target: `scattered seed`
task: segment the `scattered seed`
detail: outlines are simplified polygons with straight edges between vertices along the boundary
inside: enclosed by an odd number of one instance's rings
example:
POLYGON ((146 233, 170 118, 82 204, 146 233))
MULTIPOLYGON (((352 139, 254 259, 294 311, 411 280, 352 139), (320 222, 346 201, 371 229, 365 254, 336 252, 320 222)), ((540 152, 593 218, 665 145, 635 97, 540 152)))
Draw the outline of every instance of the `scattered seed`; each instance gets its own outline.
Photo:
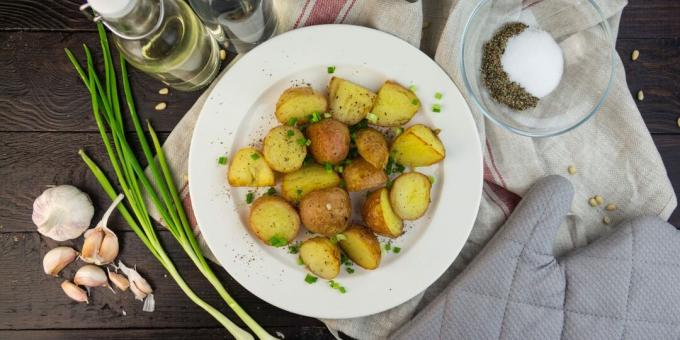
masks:
POLYGON ((606 208, 607 211, 613 211, 617 210, 617 208, 616 204, 611 203, 607 205, 606 208))
POLYGON ((219 56, 220 60, 224 61, 226 58, 226 51, 222 49, 221 49, 219 53, 219 56))
POLYGON ((161 95, 167 95, 169 93, 169 89, 166 87, 159 89, 158 93, 161 95))
POLYGON ((608 225, 609 224, 611 223, 611 219, 610 217, 605 215, 603 218, 603 223, 608 225))
POLYGON ((597 206, 597 202, 594 197, 592 198, 590 198, 588 202, 592 207, 596 207, 597 206))
POLYGON ((632 60, 635 61, 639 58, 640 53, 639 50, 635 49, 636 50, 633 50, 631 57, 632 60))
POLYGON ((577 172, 575 166, 571 165, 569 165, 567 169, 568 173, 571 175, 577 174, 575 173, 577 172))
POLYGON ((644 99, 644 94, 642 90, 639 90, 637 94, 637 98, 639 101, 643 101, 644 99))
POLYGON ((161 111, 166 109, 167 105, 165 102, 161 102, 159 103, 155 106, 155 110, 157 111, 161 111))
POLYGON ((677 125, 680 129, 680 117, 678 117, 677 121, 677 125))
POLYGON ((598 206, 599 205, 600 205, 604 203, 604 200, 602 196, 598 195, 597 194, 594 198, 596 201, 598 206))
POLYGON ((330 211, 331 209, 332 211, 332 207, 330 203, 327 203, 325 207, 326 207, 326 209, 330 211))

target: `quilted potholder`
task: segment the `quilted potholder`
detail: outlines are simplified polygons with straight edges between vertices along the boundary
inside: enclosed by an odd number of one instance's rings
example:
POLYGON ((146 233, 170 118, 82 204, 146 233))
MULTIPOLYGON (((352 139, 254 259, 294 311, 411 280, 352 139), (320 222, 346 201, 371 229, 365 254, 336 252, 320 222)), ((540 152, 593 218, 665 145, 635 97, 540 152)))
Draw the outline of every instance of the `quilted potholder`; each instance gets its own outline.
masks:
POLYGON ((411 321, 394 333, 392 339, 669 339, 680 339, 680 233, 671 225, 655 217, 643 217, 629 220, 618 225, 615 232, 557 259, 552 254, 552 240, 569 210, 573 196, 573 188, 567 179, 559 176, 549 176, 536 183, 527 194, 513 214, 465 271, 438 297, 411 321))

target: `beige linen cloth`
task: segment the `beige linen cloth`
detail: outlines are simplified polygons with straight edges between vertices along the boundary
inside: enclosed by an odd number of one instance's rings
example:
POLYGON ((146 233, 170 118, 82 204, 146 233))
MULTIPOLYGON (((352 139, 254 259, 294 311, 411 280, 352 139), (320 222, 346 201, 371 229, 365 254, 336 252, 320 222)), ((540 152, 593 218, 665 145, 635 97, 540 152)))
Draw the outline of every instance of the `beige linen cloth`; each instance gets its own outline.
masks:
MULTIPOLYGON (((435 59, 451 77, 468 101, 477 124, 484 151, 484 189, 478 216, 466 246, 448 271, 422 294, 393 309, 372 316, 342 320, 322 320, 337 337, 340 332, 359 339, 383 339, 410 318, 424 305, 439 293, 470 261, 490 238, 511 212, 520 198, 535 180, 550 174, 562 174, 570 179, 577 191, 567 223, 561 226, 555 247, 556 254, 586 244, 610 229, 603 221, 603 208, 592 208, 588 203, 588 198, 598 194, 618 206, 618 210, 607 213, 614 225, 622 219, 647 214, 667 219, 676 207, 676 198, 660 157, 628 89, 621 60, 615 56, 615 80, 608 97, 598 113, 581 127, 558 137, 534 139, 513 134, 485 119, 466 94, 459 67, 461 32, 477 1, 465 0, 442 0, 451 11, 441 36, 435 59), (566 174, 568 165, 576 166, 577 173, 571 176, 566 174)), ((280 22, 280 32, 303 26, 327 23, 344 23, 368 26, 393 34, 419 47, 423 22, 421 1, 412 3, 402 0, 279 0, 276 4, 280 22)), ((191 200, 188 195, 187 166, 189 146, 195 122, 209 93, 209 88, 187 113, 168 138, 164 146, 170 165, 178 178, 186 206, 191 212, 191 200)), ((626 4, 626 0, 601 0, 600 4, 613 32, 617 32, 622 9, 626 4)), ((525 1, 523 5, 571 7, 580 5, 578 1, 565 0, 525 1)), ((207 253, 198 227, 192 218, 195 229, 207 253)), ((581 79, 563 79, 582 83, 585 88, 589 84, 581 79)), ((605 42, 593 41, 593 48, 605 42)), ((582 28, 586 30, 595 22, 590 22, 582 28)), ((560 25, 557 19, 553 25, 560 25)))

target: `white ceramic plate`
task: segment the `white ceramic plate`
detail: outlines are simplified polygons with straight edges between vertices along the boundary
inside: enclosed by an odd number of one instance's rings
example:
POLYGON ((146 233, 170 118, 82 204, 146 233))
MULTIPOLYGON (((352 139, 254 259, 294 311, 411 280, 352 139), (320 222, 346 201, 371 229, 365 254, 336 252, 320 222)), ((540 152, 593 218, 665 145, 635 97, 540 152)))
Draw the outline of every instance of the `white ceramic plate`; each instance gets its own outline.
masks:
MULTIPOLYGON (((423 291, 445 271, 459 253, 469 234, 477 213, 482 187, 482 160, 480 142, 469 108, 455 85, 437 64, 419 50, 394 36, 372 29, 346 25, 321 25, 294 30, 266 42, 242 57, 219 81, 205 103, 194 132, 189 156, 189 174, 190 192, 195 215, 210 248, 225 269, 244 287, 267 302, 293 313, 322 318, 352 318, 380 312, 402 303, 423 291), (227 167, 216 162, 220 155, 233 155, 240 148, 250 145, 261 146, 261 139, 269 129, 277 125, 273 113, 278 96, 289 86, 309 83, 317 90, 325 92, 331 75, 326 72, 329 65, 336 66, 335 76, 342 77, 377 91, 385 80, 392 79, 406 86, 415 85, 423 107, 409 124, 424 123, 442 130, 440 136, 447 151, 446 159, 439 164, 417 170, 436 177, 432 192, 432 202, 426 215, 418 220, 406 223, 406 233, 392 243, 402 249, 398 254, 384 251, 380 267, 370 272, 353 265, 357 271, 350 275, 343 269, 335 280, 348 289, 346 294, 341 294, 322 280, 310 285, 304 281, 306 270, 297 264, 297 255, 288 254, 287 249, 266 246, 252 235, 247 227, 249 205, 244 201, 249 188, 231 188, 226 181, 227 167), (440 102, 442 113, 432 113, 431 106, 440 102), (442 92, 442 100, 434 99, 435 92, 442 92)), ((366 194, 353 195, 354 207, 359 206, 366 194)), ((309 236, 306 232, 300 232, 299 240, 309 236)), ((261 188, 256 194, 263 194, 268 188, 261 188)))

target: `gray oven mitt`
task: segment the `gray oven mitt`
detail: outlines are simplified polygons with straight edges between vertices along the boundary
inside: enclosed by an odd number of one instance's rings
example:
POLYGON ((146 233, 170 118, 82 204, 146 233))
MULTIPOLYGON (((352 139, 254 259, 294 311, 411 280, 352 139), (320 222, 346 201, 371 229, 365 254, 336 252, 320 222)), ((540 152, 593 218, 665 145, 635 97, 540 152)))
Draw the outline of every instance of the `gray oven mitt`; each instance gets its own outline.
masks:
POLYGON ((560 258, 552 256, 552 240, 570 208, 574 190, 568 180, 559 176, 549 176, 539 181, 533 186, 505 224, 463 273, 413 319, 392 335, 392 339, 665 339, 680 339, 680 233, 671 225, 655 217, 642 217, 620 223, 614 232, 583 248, 575 250, 560 258))

